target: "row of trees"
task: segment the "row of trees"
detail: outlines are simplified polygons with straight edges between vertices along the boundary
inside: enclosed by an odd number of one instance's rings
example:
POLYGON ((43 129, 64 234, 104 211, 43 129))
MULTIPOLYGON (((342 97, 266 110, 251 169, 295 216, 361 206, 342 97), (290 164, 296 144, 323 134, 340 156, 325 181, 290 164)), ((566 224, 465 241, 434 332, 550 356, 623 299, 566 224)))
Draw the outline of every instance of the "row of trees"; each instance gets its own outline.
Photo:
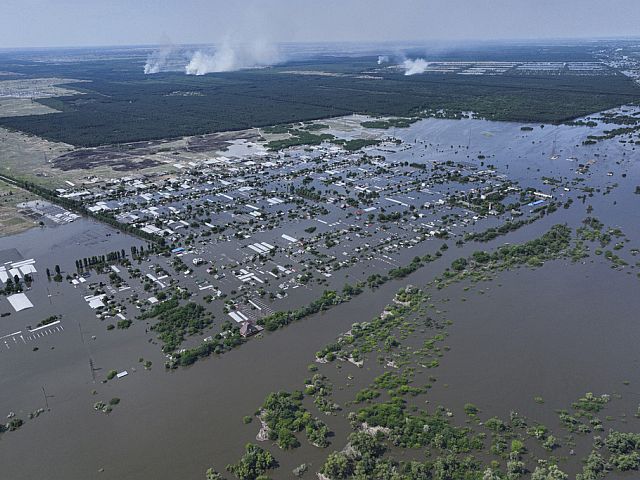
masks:
POLYGON ((95 256, 89 257, 85 257, 81 259, 77 259, 75 262, 76 267, 78 270, 91 267, 98 265, 103 265, 107 263, 120 261, 126 259, 126 254, 124 248, 120 251, 114 251, 110 252, 105 255, 95 256))

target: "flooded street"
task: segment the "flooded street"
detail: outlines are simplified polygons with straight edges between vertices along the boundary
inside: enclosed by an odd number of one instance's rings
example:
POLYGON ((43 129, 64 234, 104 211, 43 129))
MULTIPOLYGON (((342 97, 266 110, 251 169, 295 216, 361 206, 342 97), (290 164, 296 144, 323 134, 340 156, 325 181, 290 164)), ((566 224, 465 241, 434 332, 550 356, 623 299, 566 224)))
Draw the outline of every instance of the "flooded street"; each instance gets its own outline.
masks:
MULTIPOLYGON (((521 243, 541 235, 554 224, 565 223, 575 230, 587 215, 588 204, 603 223, 620 228, 629 240, 627 249, 640 247, 640 197, 632 192, 640 182, 640 156, 635 147, 612 140, 584 147, 586 127, 548 126, 529 132, 520 131, 522 125, 468 120, 428 119, 392 133, 412 146, 406 151, 385 154, 391 159, 414 162, 475 159, 479 155, 525 187, 544 188, 543 177, 574 178, 576 163, 597 158, 581 184, 601 188, 617 184, 607 196, 600 192, 488 243, 468 242, 457 248, 452 242, 440 258, 403 279, 391 281, 338 306, 252 340, 234 350, 173 371, 164 370, 165 356, 142 320, 127 329, 107 333, 79 293, 71 295, 68 283, 48 282, 46 287, 29 295, 35 306, 29 313, 1 318, 2 332, 12 333, 62 311, 64 328, 31 343, 0 345, 0 414, 16 413, 20 418, 48 403, 50 409, 18 430, 0 436, 0 458, 4 478, 15 480, 39 478, 80 479, 203 479, 205 470, 214 463, 219 470, 238 459, 246 442, 254 442, 259 423, 243 424, 242 416, 252 415, 271 391, 302 389, 315 353, 357 322, 367 321, 379 315, 398 289, 411 283, 423 289, 458 257, 466 257, 476 250, 491 250, 505 243, 521 243), (117 397, 122 401, 108 416, 95 411, 93 403, 117 397), (129 376, 103 384, 99 381, 109 369, 128 370, 129 376), (144 369, 138 358, 153 361, 151 370, 144 369)), ((431 405, 447 405, 463 423, 463 405, 472 401, 486 416, 508 417, 512 409, 550 426, 558 426, 557 409, 565 408, 586 392, 620 394, 607 408, 620 430, 635 428, 634 414, 640 402, 640 335, 638 281, 634 261, 620 272, 603 258, 593 254, 582 263, 564 259, 550 262, 535 270, 524 268, 499 273, 494 280, 465 291, 466 282, 429 292, 434 303, 452 323, 445 344, 451 347, 433 373, 439 380, 426 396, 431 405), (543 406, 533 401, 538 395, 544 399, 543 406)), ((39 282, 47 283, 44 270, 57 264, 71 266, 75 259, 144 243, 88 219, 55 228, 33 229, 16 236, 0 238, 0 251, 17 249, 23 258, 36 258, 39 282)), ((272 449, 282 468, 270 474, 275 478, 291 478, 291 469, 304 461, 316 472, 330 451, 341 449, 350 430, 347 420, 339 416, 322 418, 336 434, 329 449, 317 449, 306 444, 291 453, 272 449)), ((352 385, 336 385, 338 398, 343 388, 351 394, 368 385, 380 369, 373 360, 361 370, 347 364, 340 374, 353 373, 352 385)), ((401 254, 402 261, 436 251, 444 241, 433 239, 401 254)), ((578 458, 569 458, 566 470, 572 474, 579 470, 578 458)), ((331 287, 340 289, 345 279, 339 275, 328 282, 331 287)), ((576 193, 557 189, 560 197, 576 193)), ((305 294, 302 303, 319 295, 305 294)), ((363 273, 378 267, 362 266, 363 273)))

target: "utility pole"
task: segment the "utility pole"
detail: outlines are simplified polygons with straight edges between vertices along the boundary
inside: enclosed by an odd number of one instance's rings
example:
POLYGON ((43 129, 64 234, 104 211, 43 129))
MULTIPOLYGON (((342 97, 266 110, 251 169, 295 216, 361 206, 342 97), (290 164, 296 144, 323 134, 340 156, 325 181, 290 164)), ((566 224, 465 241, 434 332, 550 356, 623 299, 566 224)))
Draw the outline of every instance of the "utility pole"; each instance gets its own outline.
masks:
POLYGON ((43 395, 45 400, 45 403, 47 410, 50 410, 48 403, 48 399, 44 386, 42 386, 43 395))

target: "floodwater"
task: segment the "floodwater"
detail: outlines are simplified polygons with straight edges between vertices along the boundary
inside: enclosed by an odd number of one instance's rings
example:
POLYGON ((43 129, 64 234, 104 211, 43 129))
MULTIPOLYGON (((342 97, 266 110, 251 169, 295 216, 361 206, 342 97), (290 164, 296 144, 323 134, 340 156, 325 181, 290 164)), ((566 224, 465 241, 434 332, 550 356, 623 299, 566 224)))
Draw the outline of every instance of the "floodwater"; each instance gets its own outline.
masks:
MULTIPOLYGON (((253 414, 270 391, 301 389, 316 351, 357 322, 368 320, 380 313, 398 289, 408 283, 424 287, 454 259, 476 250, 525 241, 542 233, 557 222, 578 226, 589 203, 604 224, 620 227, 630 240, 627 249, 640 246, 638 197, 632 193, 640 178, 635 150, 614 140, 591 147, 576 147, 586 134, 583 127, 546 127, 533 132, 520 132, 520 125, 473 121, 425 120, 395 135, 411 135, 434 142, 469 145, 474 155, 483 152, 489 163, 504 167, 525 185, 542 186, 541 175, 574 177, 575 162, 565 158, 598 158, 585 181, 593 185, 620 184, 604 197, 601 193, 490 243, 448 249, 440 259, 403 280, 390 282, 372 293, 367 292, 349 302, 248 343, 223 356, 202 361, 189 368, 166 372, 159 346, 147 341, 150 337, 141 321, 129 330, 108 333, 89 312, 80 295, 57 296, 54 283, 49 296, 32 299, 37 306, 26 316, 12 315, 0 320, 20 329, 51 314, 65 304, 65 330, 38 340, 37 352, 28 344, 0 348, 0 414, 14 411, 20 418, 47 403, 51 409, 16 431, 0 436, 0 459, 4 477, 12 480, 40 478, 81 479, 201 479, 211 464, 219 470, 238 459, 246 442, 255 441, 258 424, 243 425, 242 416, 253 414), (98 370, 129 370, 129 376, 103 384, 93 380, 90 359, 98 370), (93 411, 93 403, 115 397, 122 400, 108 416, 93 411), (138 362, 139 357, 154 361, 148 372, 138 362), (554 141, 561 158, 549 160, 554 141)), ((466 401, 478 405, 485 416, 507 416, 512 409, 553 427, 556 408, 564 408, 588 391, 623 395, 609 406, 611 416, 635 413, 640 397, 638 341, 640 337, 638 280, 632 267, 616 272, 603 258, 593 256, 583 264, 555 261, 535 271, 523 269, 500 274, 495 280, 464 293, 461 284, 439 292, 435 300, 453 322, 446 343, 450 348, 434 372, 439 383, 427 394, 432 405, 443 404, 459 412, 466 401), (543 396, 545 405, 535 404, 533 396, 543 396)), ((0 239, 0 250, 17 247, 25 258, 46 258, 49 264, 36 264, 40 271, 78 258, 137 245, 142 242, 83 219, 75 224, 0 239)), ((289 478, 292 467, 307 461, 315 472, 329 452, 343 447, 348 426, 337 417, 322 417, 337 434, 328 450, 319 450, 305 444, 293 453, 272 449, 282 467, 273 473, 273 478, 289 478)), ((442 152, 416 145, 411 159, 408 152, 393 154, 414 161, 448 158, 458 161, 453 149, 442 152)), ((359 372, 354 368, 354 392, 366 385, 375 372, 367 365, 359 372)), ((410 256, 433 250, 433 245, 416 246, 410 256)))

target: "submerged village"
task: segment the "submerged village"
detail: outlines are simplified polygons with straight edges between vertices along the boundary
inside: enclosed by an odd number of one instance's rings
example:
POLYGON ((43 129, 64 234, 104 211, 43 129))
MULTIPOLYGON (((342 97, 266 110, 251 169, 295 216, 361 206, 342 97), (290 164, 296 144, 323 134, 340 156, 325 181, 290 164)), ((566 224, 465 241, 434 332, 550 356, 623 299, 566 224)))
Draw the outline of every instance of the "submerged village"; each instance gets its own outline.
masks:
POLYGON ((640 0, 565 0, 557 2, 457 0, 316 2, 137 1, 5 0, 0 18, 0 480, 637 480, 640 472, 640 0))
MULTIPOLYGON (((129 248, 97 249, 61 264, 42 258, 24 259, 19 248, 4 251, 0 276, 14 314, 32 306, 30 289, 46 288, 51 281, 67 285, 64 295, 80 295, 106 329, 127 329, 137 317, 154 318, 176 298, 197 300, 198 312, 180 320, 167 322, 165 331, 157 332, 170 361, 194 343, 212 341, 213 336, 249 336, 279 326, 271 323, 275 313, 304 308, 324 291, 353 291, 404 276, 419 267, 423 242, 432 242, 435 258, 442 250, 478 238, 504 224, 514 230, 573 200, 569 188, 541 184, 521 185, 480 153, 471 156, 468 145, 436 145, 416 140, 410 144, 390 134, 397 120, 374 121, 356 117, 332 122, 354 138, 333 136, 331 127, 320 122, 264 129, 271 141, 233 140, 223 144, 224 151, 212 158, 189 151, 159 154, 170 159, 170 170, 115 178, 87 177, 80 187, 67 180, 65 188, 57 188, 55 201, 34 200, 18 205, 25 214, 49 228, 79 220, 78 208, 119 228, 105 235, 139 234, 140 240, 131 239, 129 248), (452 158, 446 161, 424 161, 433 151, 452 158)), ((35 328, 3 336, 4 348, 11 349, 40 333, 35 328)), ((63 313, 38 321, 37 329, 64 325, 63 313)))
MULTIPOLYGON (((425 277, 436 291, 462 282, 462 299, 475 282, 519 266, 536 267, 565 256, 585 265, 590 242, 600 242, 599 252, 609 268, 627 273, 636 269, 629 226, 618 223, 614 205, 634 197, 633 161, 639 140, 637 128, 612 130, 611 123, 640 121, 640 109, 629 105, 564 125, 501 123, 476 119, 470 114, 457 118, 368 118, 359 115, 224 134, 69 151, 51 163, 72 176, 46 178, 51 188, 3 174, 2 181, 27 193, 15 212, 35 227, 0 240, 0 279, 4 286, 1 302, 0 359, 23 367, 6 381, 17 393, 5 429, 19 431, 25 422, 55 421, 54 408, 86 408, 86 422, 102 422, 116 418, 143 386, 161 396, 160 384, 190 377, 186 367, 244 345, 264 342, 275 331, 320 312, 316 325, 296 335, 336 338, 321 326, 334 307, 360 301, 346 323, 331 325, 343 333, 308 359, 313 377, 303 384, 305 394, 328 419, 340 410, 332 395, 343 405, 372 402, 386 388, 395 395, 423 395, 436 380, 431 374, 447 348, 433 347, 446 339, 445 298, 436 308, 424 285, 407 285, 425 277), (336 359, 345 362, 343 385, 333 393, 328 370, 336 359), (108 175, 77 167, 102 163, 107 159, 120 167, 108 175), (429 372, 429 384, 422 389, 410 386, 416 369, 429 372), (356 401, 341 398, 357 376, 364 371, 356 401), (410 344, 413 332, 426 330, 436 334, 421 347, 410 344), (25 386, 21 380, 24 371, 39 375, 41 383, 25 386), (61 378, 54 384, 41 370, 47 362, 61 378), (405 349, 416 348, 417 364, 410 363, 405 349), (604 224, 594 217, 604 211, 612 221, 604 224), (483 250, 491 246, 502 252, 494 258, 483 250), (397 292, 389 305, 381 293, 397 292), (377 351, 377 365, 367 363, 377 351)), ((261 409, 243 419, 254 442, 272 442, 283 450, 299 447, 295 433, 305 430, 311 446, 326 449, 334 431, 345 427, 311 418, 300 393, 270 395, 261 409), (278 409, 290 409, 291 419, 278 409)), ((226 469, 239 478, 255 478, 278 464, 263 449, 248 444, 244 458, 226 469)), ((363 459, 344 450, 328 459, 317 478, 347 478, 363 459)), ((314 339, 284 337, 277 345, 280 351, 258 350, 263 357, 248 366, 242 359, 244 347, 231 359, 239 368, 260 371, 259 365, 314 339)), ((362 431, 379 439, 397 430, 370 410, 362 431)), ((553 451, 564 443, 563 455, 571 461, 573 440, 557 440, 542 429, 539 438, 553 451)), ((493 443, 522 442, 509 426, 495 428, 493 443)), ((280 462, 297 476, 304 476, 310 466, 287 457, 280 462)), ((526 470, 521 458, 526 449, 517 443, 508 468, 526 470)), ((206 395, 220 396, 225 386, 211 384, 206 395)), ((464 410, 476 422, 480 411, 469 403, 464 410)), ((609 401, 587 396, 583 403, 602 406, 609 401)), ((319 459, 311 468, 318 472, 323 464, 319 459)), ((87 467, 107 474, 100 464, 87 467)), ((223 478, 212 468, 208 478, 223 478)), ((242 382, 242 372, 229 382, 242 382)), ((480 436, 471 443, 481 449, 480 436)), ((381 468, 382 456, 372 461, 381 468)))

